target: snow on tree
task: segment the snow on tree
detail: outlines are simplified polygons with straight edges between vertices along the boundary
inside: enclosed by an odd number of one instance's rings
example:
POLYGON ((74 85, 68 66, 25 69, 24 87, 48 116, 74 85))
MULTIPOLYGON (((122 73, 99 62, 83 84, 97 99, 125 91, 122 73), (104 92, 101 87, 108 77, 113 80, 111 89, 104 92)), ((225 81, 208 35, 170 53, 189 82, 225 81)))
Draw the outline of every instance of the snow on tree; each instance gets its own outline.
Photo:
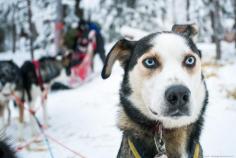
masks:
POLYGON ((16 48, 20 49, 25 46, 29 51, 29 39, 31 36, 34 42, 33 49, 40 48, 46 48, 47 46, 53 38, 53 28, 55 7, 54 6, 55 1, 43 0, 31 0, 32 14, 32 24, 30 29, 28 24, 29 16, 27 1, 29 0, 10 0, 8 1, 0 1, 0 30, 8 30, 4 32, 5 40, 4 47, 9 50, 11 47, 13 52, 16 48))
MULTIPOLYGON (((115 40, 121 36, 120 31, 123 26, 127 26, 149 32, 153 32, 165 30, 169 30, 174 23, 196 23, 199 28, 199 32, 198 41, 205 42, 216 41, 216 28, 217 30, 217 34, 222 41, 226 30, 232 30, 233 26, 227 24, 232 20, 235 28, 235 0, 231 0, 219 1, 219 17, 215 19, 215 0, 149 0, 150 1, 142 0, 90 0, 88 4, 88 0, 62 0, 62 20, 65 32, 71 28, 75 28, 80 18, 90 19, 100 24, 104 36, 107 41, 111 41, 115 40)), ((29 52, 29 44, 28 40, 30 33, 33 39, 33 45, 34 49, 40 48, 49 51, 49 48, 53 45, 55 36, 55 25, 57 14, 56 6, 57 1, 45 0, 31 0, 32 12, 32 25, 31 32, 27 23, 27 0, 9 0, 0 2, 0 50, 4 48, 10 50, 20 49, 23 45, 29 52), (8 34, 4 33, 6 29, 8 29, 8 34), (24 44, 21 44, 22 39, 24 44)))

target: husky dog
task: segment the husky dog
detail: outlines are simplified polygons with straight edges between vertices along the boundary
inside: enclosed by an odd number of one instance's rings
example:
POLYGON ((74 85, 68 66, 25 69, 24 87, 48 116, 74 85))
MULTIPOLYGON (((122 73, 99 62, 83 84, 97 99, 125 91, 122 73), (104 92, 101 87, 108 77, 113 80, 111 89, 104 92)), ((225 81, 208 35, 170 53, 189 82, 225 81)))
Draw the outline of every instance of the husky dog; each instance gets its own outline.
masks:
MULTIPOLYGON (((8 124, 10 124, 10 115, 11 113, 8 105, 10 100, 15 98, 12 98, 13 93, 20 98, 22 97, 23 91, 23 81, 21 76, 20 69, 13 61, 9 60, 10 61, 0 61, 0 112, 1 124, 0 129, 4 128, 5 124, 4 117, 4 113, 6 107, 8 110, 8 124)), ((19 107, 20 114, 22 113, 22 108, 19 107)), ((22 120, 22 115, 19 116, 21 122, 22 120)))
MULTIPOLYGON (((21 73, 23 78, 24 94, 24 100, 28 103, 29 107, 30 108, 34 110, 35 100, 36 102, 37 97, 41 97, 41 101, 43 110, 44 125, 46 126, 48 125, 47 118, 48 118, 46 106, 47 96, 48 90, 50 90, 50 87, 52 83, 62 76, 66 76, 67 78, 66 72, 69 62, 69 57, 66 56, 61 59, 60 60, 55 57, 43 57, 38 60, 33 62, 29 61, 25 61, 21 68, 21 73)), ((30 118, 32 123, 34 119, 32 115, 30 118)), ((34 128, 32 134, 35 134, 34 128)))
POLYGON ((202 157, 202 151, 199 143, 199 139, 204 119, 204 114, 207 104, 208 94, 201 68, 201 53, 195 44, 192 39, 197 32, 196 28, 192 25, 174 25, 171 31, 161 32, 151 34, 137 41, 130 41, 123 39, 117 42, 113 47, 107 57, 101 76, 105 79, 111 75, 113 65, 116 60, 119 60, 124 70, 124 75, 120 90, 120 107, 118 125, 123 132, 123 137, 118 155, 119 158, 132 158, 136 157, 151 158, 155 157, 182 158, 202 157))

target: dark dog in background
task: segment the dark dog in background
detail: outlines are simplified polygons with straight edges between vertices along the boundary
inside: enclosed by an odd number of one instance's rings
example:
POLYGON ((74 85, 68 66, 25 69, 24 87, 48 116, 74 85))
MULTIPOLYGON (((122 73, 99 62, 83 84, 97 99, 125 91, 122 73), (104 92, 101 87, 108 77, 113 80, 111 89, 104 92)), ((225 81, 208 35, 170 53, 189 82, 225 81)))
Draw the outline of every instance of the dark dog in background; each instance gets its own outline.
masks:
MULTIPOLYGON (((43 112, 44 124, 47 125, 47 112, 46 108, 47 90, 50 89, 51 84, 55 81, 65 80, 65 77, 69 77, 67 72, 70 68, 69 63, 70 65, 70 56, 64 56, 59 59, 52 57, 43 57, 37 61, 31 62, 32 61, 27 61, 19 68, 14 62, 10 60, 4 61, 0 61, 0 122, 0 129, 5 129, 5 125, 10 123, 11 112, 9 106, 10 100, 13 100, 16 104, 19 110, 19 125, 18 129, 19 133, 19 139, 23 141, 24 117, 24 107, 27 106, 23 104, 26 102, 30 109, 34 110, 35 100, 36 102, 37 97, 41 97, 42 106, 43 108, 43 112), (5 118, 5 114, 6 108, 8 111, 8 120, 6 124, 5 118)), ((32 134, 36 133, 33 122, 33 116, 30 115, 30 117, 32 128, 32 134)))
MULTIPOLYGON (((42 78, 42 83, 39 82, 39 78, 35 68, 36 65, 30 61, 26 61, 20 69, 12 60, 0 61, 0 120, 0 130, 4 131, 6 123, 5 119, 4 114, 6 107, 8 110, 8 125, 10 122, 11 112, 9 108, 9 104, 10 100, 14 100, 18 105, 19 111, 19 129, 18 127, 19 134, 18 136, 20 140, 23 140, 24 118, 24 105, 19 105, 20 104, 25 101, 28 103, 30 108, 33 108, 36 98, 42 95, 46 87, 50 85, 53 81, 58 79, 62 75, 68 71, 70 59, 67 55, 61 58, 63 59, 58 59, 51 57, 44 57, 38 60, 40 75, 42 78)), ((7 139, 3 139, 0 136, 0 158, 16 158, 16 154, 9 144, 7 139)), ((45 105, 44 106, 44 117, 47 118, 46 114, 45 105)))
POLYGON ((129 41, 124 39, 117 42, 111 50, 107 57, 103 70, 102 75, 104 79, 110 76, 114 62, 119 60, 124 70, 124 75, 120 90, 120 109, 118 125, 123 132, 123 138, 117 158, 134 158, 137 154, 141 157, 149 158, 158 157, 179 158, 202 157, 202 151, 199 143, 199 139, 204 119, 203 118, 207 103, 208 94, 201 68, 201 53, 191 38, 198 32, 193 25, 174 25, 171 32, 160 32, 149 35, 137 41, 129 41))
MULTIPOLYGON (((5 115, 5 110, 7 107, 8 111, 8 124, 10 124, 10 116, 11 112, 9 108, 9 101, 11 100, 15 100, 12 97, 13 94, 18 97, 21 98, 23 97, 23 80, 22 78, 20 69, 13 61, 9 60, 10 61, 0 61, 0 112, 1 124, 0 128, 2 129, 5 127, 6 123, 4 119, 5 118, 4 113, 5 115)), ((19 120, 21 122, 23 122, 23 110, 20 106, 19 108, 19 113, 20 111, 19 120)))
MULTIPOLYGON (((66 56, 61 59, 57 59, 56 57, 43 57, 36 61, 26 61, 21 67, 21 72, 23 80, 24 94, 24 100, 28 103, 29 107, 29 108, 34 109, 36 100, 39 97, 41 97, 41 102, 43 110, 43 114, 44 124, 46 126, 48 126, 48 117, 46 105, 47 98, 47 94, 50 89, 51 85, 62 78, 69 77, 66 72, 67 72, 68 67, 70 58, 66 56)), ((31 121, 32 125, 33 125, 34 120, 33 116, 30 117, 31 121)), ((32 134, 34 135, 36 132, 33 126, 32 128, 32 134)))

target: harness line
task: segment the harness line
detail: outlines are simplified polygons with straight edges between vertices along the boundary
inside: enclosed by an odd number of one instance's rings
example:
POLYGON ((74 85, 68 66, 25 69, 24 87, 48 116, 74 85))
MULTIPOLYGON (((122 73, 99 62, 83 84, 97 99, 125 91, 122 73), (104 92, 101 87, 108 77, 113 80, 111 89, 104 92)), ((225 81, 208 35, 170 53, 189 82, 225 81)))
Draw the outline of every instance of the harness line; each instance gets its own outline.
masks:
POLYGON ((82 158, 86 158, 86 157, 82 155, 78 152, 66 146, 62 143, 58 141, 58 140, 51 136, 47 134, 46 134, 49 139, 51 140, 65 149, 66 149, 72 153, 73 153, 78 156, 82 158))
POLYGON ((142 158, 135 147, 132 141, 128 138, 128 143, 134 157, 137 158, 142 158))
POLYGON ((34 118, 37 124, 40 129, 41 132, 44 137, 45 142, 48 148, 50 155, 51 158, 55 158, 54 157, 51 147, 50 143, 47 136, 44 131, 43 127, 40 122, 38 118, 36 117, 35 113, 32 113, 32 115, 34 118))
MULTIPOLYGON (((78 152, 68 147, 62 143, 60 142, 55 138, 51 136, 46 133, 45 132, 42 125, 39 120, 36 116, 36 111, 31 109, 27 109, 24 105, 24 101, 21 100, 18 96, 13 93, 12 94, 12 95, 19 104, 16 104, 20 106, 21 106, 28 111, 29 111, 29 112, 34 118, 37 124, 40 129, 41 132, 45 139, 45 143, 47 144, 48 149, 50 153, 51 158, 54 158, 53 153, 51 149, 50 142, 49 144, 49 139, 51 140, 65 149, 66 149, 72 153, 82 158, 87 158, 78 152)), ((42 135, 37 136, 36 138, 29 141, 23 145, 16 148, 16 151, 19 151, 28 146, 32 143, 33 143, 35 139, 41 136, 42 135)))
POLYGON ((31 139, 27 142, 24 142, 26 143, 19 145, 18 148, 17 146, 15 150, 18 152, 22 150, 27 147, 40 137, 42 135, 39 135, 31 139))
POLYGON ((200 156, 200 144, 198 142, 195 146, 195 148, 193 158, 199 158, 200 156))
MULTIPOLYGON (((21 106, 28 111, 29 111, 29 112, 33 117, 35 120, 41 132, 44 137, 45 143, 47 145, 49 153, 50 153, 50 157, 53 158, 54 158, 54 156, 51 148, 50 143, 44 131, 43 127, 40 122, 36 115, 36 111, 32 109, 27 109, 24 105, 24 101, 21 100, 18 96, 13 93, 12 92, 12 96, 15 97, 16 102, 20 103, 16 105, 18 105, 21 106)), ((30 143, 32 142, 28 143, 28 146, 30 143)))

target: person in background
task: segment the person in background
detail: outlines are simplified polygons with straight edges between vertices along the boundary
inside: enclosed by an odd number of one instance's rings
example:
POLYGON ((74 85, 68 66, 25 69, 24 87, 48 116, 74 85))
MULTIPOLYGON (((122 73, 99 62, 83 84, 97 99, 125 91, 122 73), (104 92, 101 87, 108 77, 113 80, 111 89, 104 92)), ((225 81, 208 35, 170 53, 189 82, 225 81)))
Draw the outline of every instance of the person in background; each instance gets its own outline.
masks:
POLYGON ((90 21, 88 22, 89 28, 90 30, 94 30, 96 34, 95 33, 96 39, 96 47, 94 55, 99 54, 101 61, 102 59, 102 61, 104 65, 105 59, 105 49, 104 47, 105 45, 103 37, 101 33, 101 29, 99 25, 97 23, 90 21))
POLYGON ((88 52, 88 46, 90 41, 91 43, 92 39, 90 39, 90 30, 88 25, 86 21, 84 20, 80 20, 79 24, 77 28, 77 31, 74 43, 74 47, 73 49, 75 53, 74 53, 72 58, 73 62, 73 65, 80 64, 83 60, 85 56, 88 52))
MULTIPOLYGON (((91 44, 92 46, 92 57, 94 60, 94 56, 98 53, 103 63, 105 62, 105 57, 104 40, 101 34, 99 26, 96 23, 87 21, 82 19, 81 19, 77 28, 77 34, 75 40, 73 49, 75 53, 72 58, 76 60, 72 63, 77 64, 81 63, 85 56, 88 52, 88 45, 91 44)), ((94 65, 92 61, 92 70, 94 65)))

